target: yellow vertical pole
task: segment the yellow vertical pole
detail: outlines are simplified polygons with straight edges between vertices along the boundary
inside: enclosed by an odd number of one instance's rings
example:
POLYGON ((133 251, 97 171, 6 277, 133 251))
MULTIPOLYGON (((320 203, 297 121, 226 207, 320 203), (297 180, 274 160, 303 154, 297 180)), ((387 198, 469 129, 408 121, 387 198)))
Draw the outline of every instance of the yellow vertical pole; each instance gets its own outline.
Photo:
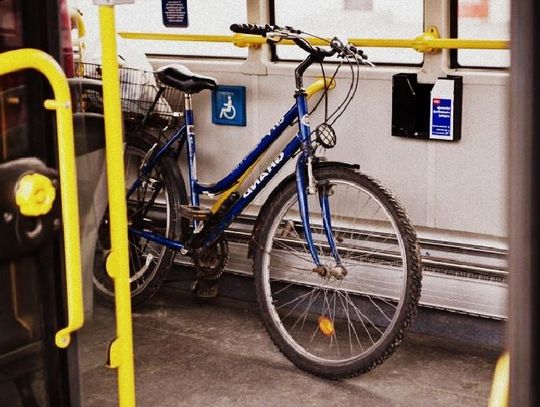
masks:
POLYGON ((122 120, 120 97, 119 70, 117 56, 115 20, 115 12, 114 5, 99 5, 100 33, 102 48, 102 71, 106 142, 107 179, 108 185, 110 229, 111 237, 111 251, 107 259, 106 268, 110 277, 114 279, 116 311, 116 323, 117 337, 113 342, 109 350, 109 367, 118 369, 119 406, 135 406, 135 392, 130 288, 129 273, 127 209, 125 195, 122 120))
POLYGON ((510 386, 509 379, 509 371, 510 357, 508 352, 506 350, 500 357, 496 365, 491 390, 490 397, 488 403, 488 407, 508 407, 509 403, 509 390, 510 386))

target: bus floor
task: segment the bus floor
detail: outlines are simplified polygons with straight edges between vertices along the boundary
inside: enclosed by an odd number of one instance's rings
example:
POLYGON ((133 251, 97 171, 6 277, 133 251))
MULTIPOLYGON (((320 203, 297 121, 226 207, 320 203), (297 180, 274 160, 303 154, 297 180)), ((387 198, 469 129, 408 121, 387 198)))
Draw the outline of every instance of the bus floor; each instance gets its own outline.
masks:
MULTIPOLYGON (((137 405, 142 407, 189 406, 351 406, 389 407, 396 406, 435 407, 439 406, 468 407, 487 405, 495 364, 500 352, 496 349, 450 343, 441 339, 410 333, 393 356, 372 371, 355 378, 339 381, 328 381, 314 377, 294 367, 273 345, 258 315, 255 304, 220 297, 207 301, 198 300, 178 289, 164 288, 143 309, 133 314, 136 388, 137 405)), ((93 318, 87 322, 79 335, 80 360, 83 407, 102 407, 118 405, 116 370, 105 368, 107 347, 114 335, 114 311, 99 304, 95 305, 93 318)))

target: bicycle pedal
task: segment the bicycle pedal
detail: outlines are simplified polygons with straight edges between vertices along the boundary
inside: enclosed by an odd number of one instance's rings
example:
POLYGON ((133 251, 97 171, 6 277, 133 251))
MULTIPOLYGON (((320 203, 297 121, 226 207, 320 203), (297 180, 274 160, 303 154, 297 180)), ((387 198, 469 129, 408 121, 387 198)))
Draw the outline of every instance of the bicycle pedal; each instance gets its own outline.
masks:
POLYGON ((217 297, 218 293, 218 282, 215 280, 211 280, 199 279, 194 282, 192 286, 192 290, 198 298, 213 298, 217 297))
POLYGON ((212 214, 211 210, 205 207, 188 205, 180 205, 180 214, 181 216, 190 220, 204 221, 209 219, 212 214))

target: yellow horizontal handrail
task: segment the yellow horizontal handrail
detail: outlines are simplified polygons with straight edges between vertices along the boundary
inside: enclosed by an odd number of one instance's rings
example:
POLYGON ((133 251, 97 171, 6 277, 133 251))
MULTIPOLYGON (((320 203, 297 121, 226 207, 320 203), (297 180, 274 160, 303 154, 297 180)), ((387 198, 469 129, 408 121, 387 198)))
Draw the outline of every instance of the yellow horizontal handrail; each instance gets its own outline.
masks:
MULTIPOLYGON (((439 38, 437 30, 433 27, 429 27, 426 32, 413 39, 385 39, 349 38, 349 44, 361 47, 379 47, 402 48, 412 48, 419 52, 437 52, 442 49, 510 49, 510 40, 466 39, 439 38)), ((222 35, 177 34, 134 32, 120 32, 119 35, 126 39, 173 41, 188 41, 215 42, 232 43, 236 46, 241 47, 258 47, 267 42, 265 38, 258 36, 246 34, 222 35)), ((307 40, 313 45, 326 45, 328 41, 311 37, 307 40)), ((287 40, 283 40, 277 45, 294 45, 293 41, 287 40)))
POLYGON ((57 124, 58 154, 62 210, 66 280, 68 315, 68 325, 56 333, 55 342, 58 347, 64 348, 69 345, 71 338, 70 334, 81 328, 84 322, 84 309, 83 305, 79 229, 79 220, 77 183, 72 115, 71 96, 67 80, 59 64, 49 55, 42 51, 34 49, 20 49, 0 54, 0 75, 27 69, 33 69, 43 74, 51 85, 55 100, 46 100, 44 104, 46 109, 56 110, 57 124))
MULTIPOLYGON (((118 34, 123 38, 128 39, 158 40, 169 41, 182 41, 205 42, 233 42, 234 35, 213 35, 191 34, 178 34, 156 33, 119 32, 118 34)), ((259 43, 265 43, 265 39, 261 37, 259 43)), ((251 37, 256 38, 255 36, 250 36, 244 35, 251 40, 251 37)), ((255 43, 256 41, 251 42, 255 43)))

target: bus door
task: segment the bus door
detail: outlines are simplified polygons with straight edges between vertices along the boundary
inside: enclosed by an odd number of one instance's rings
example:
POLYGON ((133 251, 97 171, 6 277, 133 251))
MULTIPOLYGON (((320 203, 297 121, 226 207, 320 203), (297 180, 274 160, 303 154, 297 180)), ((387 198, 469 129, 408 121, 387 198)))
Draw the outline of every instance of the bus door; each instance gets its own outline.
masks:
MULTIPOLYGON (((58 186, 54 113, 43 109, 43 101, 50 97, 50 87, 39 73, 28 70, 0 76, 0 406, 80 406, 76 334, 72 336, 71 345, 64 350, 55 346, 55 333, 66 324, 64 267, 61 240, 60 196, 58 186), (34 188, 37 182, 43 194, 39 199, 46 207, 42 213, 26 216, 21 213, 25 204, 25 188, 34 188)), ((62 49, 59 42, 60 3, 56 0, 29 1, 25 0, 1 0, 0 5, 0 52, 27 47, 41 49, 61 61, 62 49)))

